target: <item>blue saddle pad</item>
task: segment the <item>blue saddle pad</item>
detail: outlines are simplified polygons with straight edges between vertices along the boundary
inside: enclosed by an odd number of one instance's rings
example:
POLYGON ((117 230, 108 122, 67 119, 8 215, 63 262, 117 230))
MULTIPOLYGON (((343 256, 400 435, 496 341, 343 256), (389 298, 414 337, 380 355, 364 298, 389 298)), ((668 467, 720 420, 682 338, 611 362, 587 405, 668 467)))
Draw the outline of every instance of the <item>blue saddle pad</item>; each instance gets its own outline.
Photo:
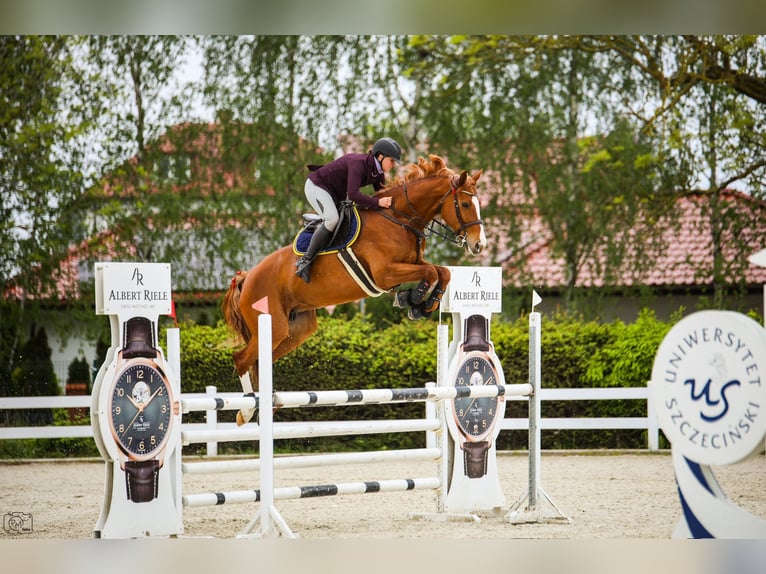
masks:
MULTIPOLYGON (((345 247, 352 245, 356 240, 361 229, 361 223, 359 214, 355 205, 351 209, 345 210, 335 234, 326 247, 319 252, 322 253, 334 253, 345 247)), ((309 247, 310 241, 314 231, 315 225, 311 225, 303 228, 296 236, 293 242, 293 251, 298 255, 303 255, 309 247)))

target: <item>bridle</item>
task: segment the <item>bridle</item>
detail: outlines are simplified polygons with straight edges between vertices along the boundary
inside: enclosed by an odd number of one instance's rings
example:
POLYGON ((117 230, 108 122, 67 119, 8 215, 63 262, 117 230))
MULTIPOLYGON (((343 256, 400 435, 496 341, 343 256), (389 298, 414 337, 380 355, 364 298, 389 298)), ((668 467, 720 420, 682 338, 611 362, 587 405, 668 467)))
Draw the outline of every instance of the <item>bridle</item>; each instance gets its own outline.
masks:
POLYGON ((478 193, 460 189, 459 182, 459 176, 454 176, 450 181, 450 189, 441 197, 435 213, 440 214, 447 198, 451 195, 459 227, 457 232, 443 222, 433 218, 429 221, 419 214, 409 197, 406 183, 403 184, 403 195, 406 201, 409 213, 396 208, 392 201, 391 210, 394 214, 393 216, 383 210, 379 211, 381 215, 415 235, 417 242, 416 250, 419 254, 422 242, 432 235, 439 237, 459 247, 464 247, 467 241, 467 232, 470 227, 483 224, 483 220, 479 219, 467 222, 463 218, 459 207, 458 193, 465 193, 474 199, 478 193), (395 216, 401 216, 406 221, 402 221, 395 216))
POLYGON ((465 222, 462 216, 459 205, 458 197, 458 193, 463 193, 469 195, 472 199, 477 197, 477 193, 459 189, 459 187, 453 185, 453 180, 450 181, 450 188, 441 199, 438 206, 438 213, 441 213, 443 203, 451 193, 455 210, 456 218, 459 224, 459 231, 452 230, 449 226, 442 222, 433 218, 428 225, 429 235, 433 234, 453 243, 459 247, 466 245, 468 228, 477 225, 483 225, 483 220, 481 219, 465 222), (440 226, 439 230, 434 226, 440 226))
POLYGON ((466 222, 461 213, 458 197, 458 193, 468 194, 472 199, 477 197, 477 193, 460 189, 458 175, 450 179, 450 188, 441 198, 438 204, 436 213, 441 214, 444 203, 451 194, 459 227, 457 231, 434 217, 429 221, 419 214, 409 197, 406 182, 403 186, 403 195, 406 201, 409 213, 396 208, 392 202, 391 210, 394 214, 403 217, 407 221, 402 221, 384 211, 379 212, 386 218, 396 223, 416 236, 419 250, 420 243, 428 237, 434 235, 459 247, 464 247, 467 241, 467 234, 470 227, 483 224, 483 219, 478 219, 466 222))

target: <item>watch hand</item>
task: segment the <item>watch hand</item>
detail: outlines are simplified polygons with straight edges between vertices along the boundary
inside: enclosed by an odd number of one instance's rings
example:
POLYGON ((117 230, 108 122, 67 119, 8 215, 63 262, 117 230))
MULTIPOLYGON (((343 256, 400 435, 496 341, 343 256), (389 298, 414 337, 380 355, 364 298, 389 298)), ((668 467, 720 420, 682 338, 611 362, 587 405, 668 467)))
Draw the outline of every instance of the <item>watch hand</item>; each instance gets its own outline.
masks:
POLYGON ((467 415, 469 411, 474 402, 477 400, 477 397, 473 397, 471 400, 471 401, 465 408, 465 412, 467 415))
POLYGON ((145 409, 147 405, 151 402, 160 391, 162 388, 162 386, 159 386, 149 398, 146 402, 144 402, 141 408, 141 410, 145 409))
POLYGON ((143 410, 143 406, 139 406, 139 407, 136 413, 133 418, 128 425, 126 425, 125 429, 122 434, 124 436, 133 425, 133 424, 139 415, 140 414, 141 414, 143 410))
POLYGON ((136 402, 132 397, 131 395, 127 394, 126 395, 128 399, 139 412, 143 409, 142 408, 141 404, 136 402))
POLYGON ((126 395, 130 401, 137 409, 137 411, 133 418, 127 426, 123 434, 124 435, 127 431, 133 424, 138 416, 143 412, 145 408, 154 398, 158 394, 162 387, 160 385, 155 391, 149 398, 146 402, 140 403, 135 402, 130 395, 126 395))

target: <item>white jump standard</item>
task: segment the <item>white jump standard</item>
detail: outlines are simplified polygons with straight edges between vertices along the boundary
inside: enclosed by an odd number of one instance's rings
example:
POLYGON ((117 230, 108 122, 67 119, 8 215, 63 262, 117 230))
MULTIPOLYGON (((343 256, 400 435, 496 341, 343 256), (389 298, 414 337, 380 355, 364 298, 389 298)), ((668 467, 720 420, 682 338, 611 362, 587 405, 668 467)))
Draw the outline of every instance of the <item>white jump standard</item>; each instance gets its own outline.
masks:
POLYGON ((536 293, 530 318, 530 370, 528 383, 507 385, 490 337, 489 316, 500 309, 500 274, 498 268, 452 268, 453 280, 445 296, 445 309, 453 313, 453 337, 450 344, 448 325, 438 325, 437 350, 437 381, 421 388, 286 392, 273 390, 271 317, 267 312, 259 316, 259 392, 239 396, 185 396, 180 393, 180 340, 177 329, 168 329, 168 364, 162 367, 170 383, 143 385, 143 371, 120 382, 124 368, 117 369, 118 350, 127 348, 128 366, 151 355, 164 359, 155 338, 157 315, 169 313, 169 265, 108 263, 97 265, 96 287, 97 313, 111 315, 112 345, 95 384, 92 405, 94 433, 108 468, 104 504, 94 535, 103 538, 126 538, 183 535, 183 509, 239 503, 261 504, 240 537, 296 537, 276 506, 277 501, 357 494, 434 490, 437 495, 437 512, 409 515, 414 518, 480 521, 485 515, 512 522, 566 520, 540 487, 539 400, 535 400, 540 383, 539 314, 534 312, 536 293), (495 460, 495 443, 508 396, 530 397, 529 488, 507 514, 495 460), (276 487, 274 469, 413 460, 434 462, 435 476, 276 487), (399 432, 426 432, 426 448, 274 457, 274 440, 399 432), (426 415, 422 419, 297 422, 273 423, 274 408, 362 407, 366 405, 407 403, 424 402, 426 415), (181 493, 183 474, 239 472, 244 470, 258 472, 257 489, 198 493, 181 493), (251 460, 181 461, 181 445, 200 443, 217 446, 217 442, 259 440, 259 457, 251 460), (249 410, 259 410, 259 423, 238 427, 181 429, 181 415, 192 411, 249 410), (121 470, 124 463, 119 443, 144 440, 140 457, 129 458, 154 472, 152 496, 131 497, 130 473, 121 470), (168 292, 162 303, 147 311, 146 301, 136 307, 108 304, 110 289, 126 290, 148 279, 160 284, 153 292, 168 292), (162 417, 162 409, 172 409, 167 438, 154 447, 168 423, 162 417), (150 327, 137 331, 127 320, 137 316, 150 327), (122 389, 132 397, 121 403, 111 399, 122 389), (125 417, 124 429, 110 429, 121 421, 125 417))

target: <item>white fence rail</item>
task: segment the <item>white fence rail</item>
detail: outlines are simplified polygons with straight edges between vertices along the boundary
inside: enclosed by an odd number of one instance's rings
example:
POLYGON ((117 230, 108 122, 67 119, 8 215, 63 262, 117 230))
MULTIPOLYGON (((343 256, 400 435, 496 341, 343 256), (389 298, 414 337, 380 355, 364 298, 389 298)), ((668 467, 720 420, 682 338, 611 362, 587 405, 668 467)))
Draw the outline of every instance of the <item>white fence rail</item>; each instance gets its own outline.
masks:
MULTIPOLYGON (((647 430, 647 449, 659 450, 659 430, 656 413, 648 399, 648 389, 644 387, 614 388, 540 389, 540 401, 638 400, 647 402, 647 417, 578 418, 572 417, 541 418, 540 424, 543 430, 581 430, 634 429, 647 430)), ((91 425, 69 426, 0 427, 0 439, 80 438, 93 436, 91 425)), ((43 396, 39 397, 0 397, 0 410, 55 408, 91 408, 91 396, 43 396)), ((217 411, 211 409, 207 414, 205 423, 183 423, 183 430, 190 430, 233 429, 236 425, 232 423, 217 423, 217 411)), ((242 397, 242 393, 218 393, 215 386, 206 387, 207 393, 183 394, 184 399, 214 396, 235 399, 242 397)), ((528 418, 505 418, 501 423, 501 430, 528 430, 528 418)), ((207 443, 207 454, 213 456, 217 454, 217 443, 207 443)), ((506 400, 527 400, 527 397, 510 397, 506 400)))

